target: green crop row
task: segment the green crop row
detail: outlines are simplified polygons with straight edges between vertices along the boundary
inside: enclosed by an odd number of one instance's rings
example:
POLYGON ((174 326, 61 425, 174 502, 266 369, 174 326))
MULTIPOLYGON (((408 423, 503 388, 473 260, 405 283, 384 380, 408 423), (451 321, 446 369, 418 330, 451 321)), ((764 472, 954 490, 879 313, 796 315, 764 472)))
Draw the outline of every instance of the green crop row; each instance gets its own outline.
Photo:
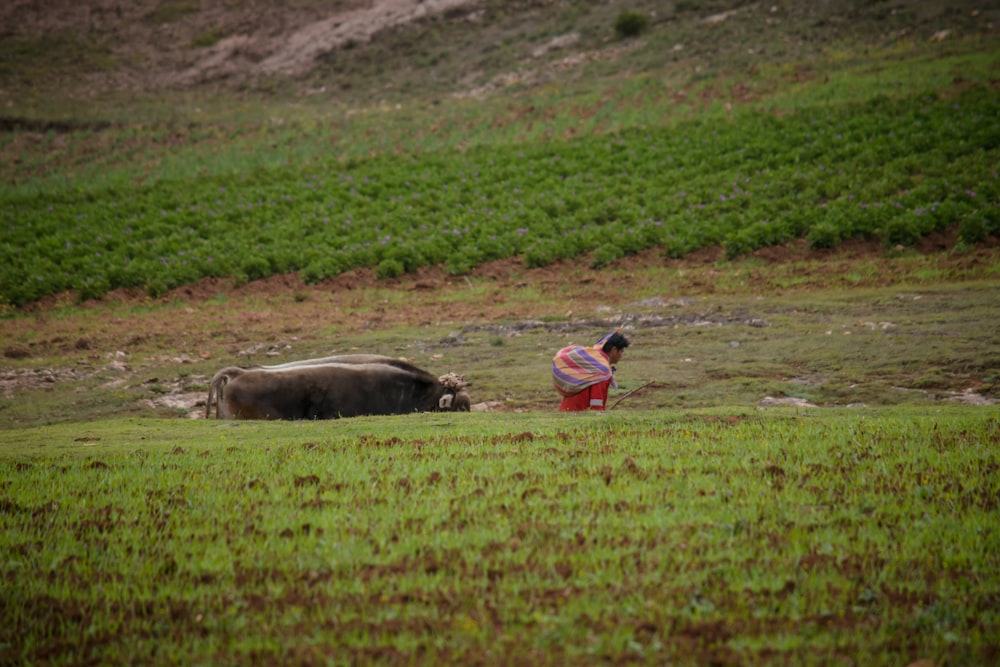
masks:
POLYGON ((657 248, 674 258, 706 246, 722 244, 732 256, 805 236, 814 247, 829 247, 854 237, 878 237, 891 246, 912 244, 928 233, 958 227, 961 241, 971 245, 1000 230, 1000 96, 981 86, 949 99, 927 94, 897 100, 881 97, 859 104, 816 107, 785 115, 748 111, 717 119, 562 141, 359 159, 283 165, 241 173, 161 180, 148 187, 111 187, 37 196, 13 195, 0 202, 0 303, 19 305, 70 289, 89 299, 116 288, 142 288, 154 295, 207 276, 232 276, 239 282, 297 270, 307 282, 317 282, 357 267, 372 267, 385 279, 422 266, 444 264, 457 275, 491 260, 521 255, 531 267, 580 256, 596 268, 643 249, 657 248))

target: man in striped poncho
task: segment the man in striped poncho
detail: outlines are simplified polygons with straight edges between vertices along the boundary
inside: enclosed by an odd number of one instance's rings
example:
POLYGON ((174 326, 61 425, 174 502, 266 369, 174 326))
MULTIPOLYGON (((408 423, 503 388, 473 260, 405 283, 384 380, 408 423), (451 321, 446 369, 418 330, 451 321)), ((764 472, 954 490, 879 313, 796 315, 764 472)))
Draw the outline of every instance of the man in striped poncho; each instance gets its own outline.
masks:
POLYGON ((616 387, 615 380, 616 365, 621 358, 624 350, 631 343, 619 330, 602 337, 594 346, 571 345, 560 350, 553 359, 553 384, 557 391, 564 397, 560 405, 560 411, 605 410, 609 388, 616 387))

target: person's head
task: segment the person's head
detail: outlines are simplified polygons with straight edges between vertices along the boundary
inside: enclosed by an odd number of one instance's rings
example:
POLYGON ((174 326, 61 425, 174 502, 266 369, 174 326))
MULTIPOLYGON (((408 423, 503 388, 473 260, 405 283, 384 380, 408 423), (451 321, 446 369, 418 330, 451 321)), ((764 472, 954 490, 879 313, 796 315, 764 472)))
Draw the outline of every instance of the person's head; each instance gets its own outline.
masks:
POLYGON ((609 357, 612 364, 616 364, 621 358, 624 349, 630 345, 630 341, 620 332, 615 332, 606 339, 603 344, 602 349, 609 357))

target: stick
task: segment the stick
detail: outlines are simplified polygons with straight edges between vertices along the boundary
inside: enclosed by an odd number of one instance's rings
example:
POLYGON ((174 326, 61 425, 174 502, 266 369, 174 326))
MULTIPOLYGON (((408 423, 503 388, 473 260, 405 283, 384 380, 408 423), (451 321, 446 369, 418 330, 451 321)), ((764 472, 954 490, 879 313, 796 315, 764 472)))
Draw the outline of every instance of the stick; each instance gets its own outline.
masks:
POLYGON ((656 384, 656 380, 649 382, 626 393, 619 398, 615 403, 610 406, 609 410, 613 409, 622 401, 643 389, 644 389, 652 385, 656 384))

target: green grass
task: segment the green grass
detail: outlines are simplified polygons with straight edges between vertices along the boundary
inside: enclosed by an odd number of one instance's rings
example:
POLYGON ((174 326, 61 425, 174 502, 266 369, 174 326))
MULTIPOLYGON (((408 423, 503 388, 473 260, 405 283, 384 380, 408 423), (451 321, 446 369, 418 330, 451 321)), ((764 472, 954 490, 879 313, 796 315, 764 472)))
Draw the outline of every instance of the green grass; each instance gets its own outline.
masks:
POLYGON ((221 30, 211 30, 199 35, 191 41, 190 46, 193 49, 210 47, 214 45, 219 41, 227 36, 227 33, 221 30))
POLYGON ((81 67, 94 71, 109 70, 117 64, 111 46, 99 38, 66 33, 32 37, 24 37, 0 40, 0 81, 15 82, 26 80, 34 76, 48 76, 67 77, 81 67))
POLYGON ((144 21, 155 25, 171 23, 196 13, 200 12, 200 3, 193 0, 161 0, 157 4, 155 8, 144 16, 144 21))
POLYGON ((520 415, 516 423, 501 415, 420 416, 290 424, 118 420, 42 428, 13 435, 3 452, 0 520, 5 574, 0 649, 6 661, 113 662, 379 661, 389 656, 420 664, 475 661, 547 664, 600 660, 692 664, 715 662, 824 664, 848 656, 865 656, 866 665, 894 665, 922 659, 980 665, 998 650, 997 476, 1000 422, 982 411, 949 408, 931 411, 713 411, 583 415, 520 415))

